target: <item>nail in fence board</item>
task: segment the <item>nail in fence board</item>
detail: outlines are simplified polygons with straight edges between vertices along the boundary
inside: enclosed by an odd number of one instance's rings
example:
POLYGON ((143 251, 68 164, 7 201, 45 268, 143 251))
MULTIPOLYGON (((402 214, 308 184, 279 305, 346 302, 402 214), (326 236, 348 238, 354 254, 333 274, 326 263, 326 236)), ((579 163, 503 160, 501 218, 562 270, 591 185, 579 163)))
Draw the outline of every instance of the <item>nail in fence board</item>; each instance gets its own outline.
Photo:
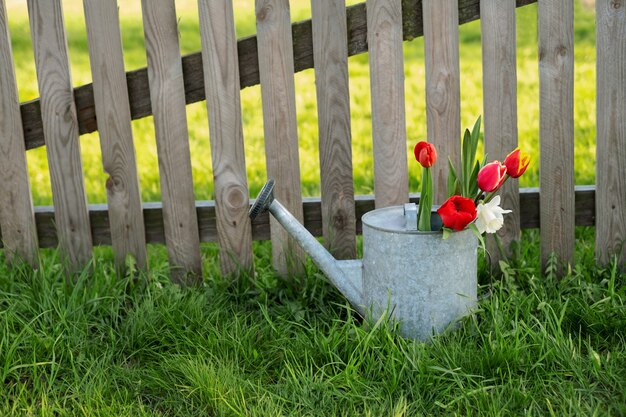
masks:
MULTIPOLYGON (((267 171, 268 178, 274 178, 276 182, 274 193, 276 198, 302 223, 303 219, 299 161, 297 122, 296 115, 293 54, 289 4, 288 0, 256 0, 257 39, 262 100, 267 171)), ((300 273, 304 254, 299 246, 272 217, 271 224, 273 265, 279 274, 300 273)))
MULTIPOLYGON (((480 0, 482 42, 483 82, 483 120, 485 144, 485 150, 490 161, 496 159, 502 162, 508 153, 518 146, 517 114, 516 35, 515 12, 515 0, 480 0)), ((506 254, 512 256, 512 243, 520 239, 519 182, 510 178, 498 193, 501 197, 501 207, 513 211, 504 217, 504 226, 497 233, 501 240, 506 254)), ((491 236, 487 236, 487 243, 492 263, 497 265, 500 255, 495 239, 491 236)))
POLYGON ((178 38, 177 19, 173 0, 158 1, 142 0, 142 9, 148 64, 148 73, 158 155, 161 191, 163 203, 165 236, 173 281, 181 283, 190 284, 200 282, 202 277, 199 237, 194 195, 184 93, 183 75, 178 38))
POLYGON ((104 170, 109 176, 106 186, 113 249, 117 267, 122 270, 127 255, 134 256, 138 268, 145 269, 147 265, 147 257, 143 215, 131 125, 129 101, 124 67, 117 0, 84 0, 84 8, 89 46, 89 52, 93 82, 96 116, 100 120, 99 133, 104 170))
POLYGON ((402 27, 402 12, 400 0, 367 0, 367 19, 372 113, 372 126, 374 161, 374 189, 377 208, 408 203, 408 178, 404 89, 404 65, 402 27))
POLYGON ((251 222, 248 216, 249 202, 242 127, 237 48, 232 1, 198 0, 199 8, 203 63, 214 178, 218 238, 220 249, 220 262, 222 274, 236 273, 241 269, 248 271, 253 270, 251 222))
POLYGON ((597 38, 597 140, 596 211, 598 215, 596 226, 596 256, 599 262, 606 263, 610 261, 612 256, 616 254, 622 271, 626 271, 626 95, 626 0, 596 0, 597 38))
POLYGON ((354 259, 356 255, 356 243, 354 207, 354 194, 351 141, 350 99, 349 94, 347 36, 345 0, 334 0, 324 1, 312 0, 312 26, 318 115, 323 233, 325 245, 337 259, 354 259))
POLYGON ((538 8, 540 96, 540 177, 541 199, 541 257, 543 267, 553 251, 562 263, 574 263, 574 158, 573 103, 574 64, 573 59, 573 0, 540 0, 538 8))
POLYGON ((26 161, 24 141, 12 51, 6 9, 4 0, 0 0, 0 181, 0 227, 8 261, 12 261, 15 256, 34 266, 37 264, 37 240, 34 214, 26 161))
POLYGON ((59 248, 62 257, 71 271, 83 270, 92 257, 92 244, 80 151, 77 116, 73 95, 63 17, 60 0, 50 0, 46 1, 28 0, 28 7, 39 89, 41 100, 41 109, 55 210, 55 218, 59 240, 59 248))
POLYGON ((422 5, 423 9, 424 44, 426 92, 427 130, 428 141, 435 145, 441 160, 431 168, 433 177, 434 204, 440 204, 445 201, 447 194, 448 163, 447 159, 448 155, 458 171, 460 167, 460 143, 461 138, 460 119, 460 81, 459 58, 459 13, 457 0, 424 0, 422 5))

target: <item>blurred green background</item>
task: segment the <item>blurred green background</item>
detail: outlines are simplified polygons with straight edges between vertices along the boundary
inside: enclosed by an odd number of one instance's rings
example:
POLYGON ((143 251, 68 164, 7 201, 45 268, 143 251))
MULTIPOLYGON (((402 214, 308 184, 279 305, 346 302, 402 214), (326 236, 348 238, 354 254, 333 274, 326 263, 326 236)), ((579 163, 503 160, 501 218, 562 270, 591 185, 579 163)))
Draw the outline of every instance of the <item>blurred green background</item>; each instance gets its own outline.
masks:
MULTIPOLYGON (((594 184, 595 178, 595 19, 593 9, 577 2, 575 10, 575 159, 577 184, 594 184)), ((517 9, 518 124, 520 146, 532 154, 534 160, 528 172, 520 181, 522 187, 538 186, 539 162, 539 90, 537 36, 537 4, 517 9)), ((349 64, 355 192, 359 194, 373 194, 373 173, 369 73, 367 53, 349 59, 349 64)), ((425 86, 423 38, 404 43, 407 146, 411 192, 418 192, 419 170, 411 152, 415 142, 426 137, 425 86)), ((296 73, 295 77, 302 185, 304 196, 320 195, 317 129, 317 113, 313 69, 296 73)), ((480 21, 460 26, 461 106, 462 128, 471 127, 474 121, 482 112, 482 74, 480 21)), ((242 101, 247 170, 251 196, 255 195, 266 180, 260 86, 242 89, 242 101)), ((25 0, 7 0, 8 11, 20 100, 27 101, 38 97, 38 93, 26 4, 25 0)), ((205 102, 200 102, 187 107, 196 199, 213 199, 212 173, 207 116, 205 102)), ((143 201, 160 201, 158 166, 152 117, 132 122, 143 201)), ((77 86, 91 82, 87 39, 82 4, 80 0, 63 0, 73 84, 77 86)), ((122 37, 127 71, 146 66, 140 0, 127 0, 119 3, 122 37)), ((106 203, 105 176, 102 167, 98 132, 82 136, 81 143, 88 201, 92 203, 106 203)), ((176 4, 179 23, 181 54, 187 54, 201 50, 196 0, 177 0, 176 4)), ((53 203, 45 149, 39 148, 27 152, 34 204, 47 205, 53 203)), ((234 0, 235 15, 238 38, 255 34, 254 0, 234 0)), ((310 18, 310 1, 291 1, 292 21, 310 18)), ((346 4, 355 4, 360 1, 350 0, 346 4)))

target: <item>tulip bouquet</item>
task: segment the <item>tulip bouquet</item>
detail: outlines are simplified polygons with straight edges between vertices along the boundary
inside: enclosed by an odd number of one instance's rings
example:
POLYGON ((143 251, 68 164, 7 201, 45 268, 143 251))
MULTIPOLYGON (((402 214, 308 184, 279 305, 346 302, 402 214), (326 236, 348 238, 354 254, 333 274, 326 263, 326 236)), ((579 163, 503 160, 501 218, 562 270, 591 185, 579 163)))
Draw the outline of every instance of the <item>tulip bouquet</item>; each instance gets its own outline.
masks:
MULTIPOLYGON (((487 154, 482 161, 476 160, 476 155, 479 138, 481 120, 479 116, 471 132, 466 130, 463 137, 460 170, 456 169, 448 157, 449 175, 447 182, 448 199, 436 210, 442 219, 444 239, 454 231, 460 231, 470 227, 481 240, 484 233, 494 233, 503 226, 503 215, 512 211, 500 208, 500 196, 495 194, 508 178, 519 178, 526 170, 530 161, 529 155, 521 152, 518 148, 509 153, 504 162, 494 161, 487 163, 487 154)), ((423 168, 422 177, 422 184, 418 215, 418 231, 430 231, 430 214, 432 210, 433 190, 431 168, 437 161, 437 152, 434 146, 427 142, 422 141, 417 143, 414 149, 415 158, 423 168)))

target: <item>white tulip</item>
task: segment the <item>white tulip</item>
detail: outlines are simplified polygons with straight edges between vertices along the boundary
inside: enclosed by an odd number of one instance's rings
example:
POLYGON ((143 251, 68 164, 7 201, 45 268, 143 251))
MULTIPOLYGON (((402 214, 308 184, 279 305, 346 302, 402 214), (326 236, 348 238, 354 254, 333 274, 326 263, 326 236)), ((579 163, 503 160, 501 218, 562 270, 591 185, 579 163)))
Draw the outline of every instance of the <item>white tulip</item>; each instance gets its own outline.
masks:
POLYGON ((510 213, 512 210, 505 210, 500 207, 500 196, 495 196, 491 201, 485 204, 479 203, 477 207, 477 215, 475 223, 478 230, 481 234, 485 232, 488 233, 496 233, 503 225, 504 220, 503 218, 503 214, 510 213))

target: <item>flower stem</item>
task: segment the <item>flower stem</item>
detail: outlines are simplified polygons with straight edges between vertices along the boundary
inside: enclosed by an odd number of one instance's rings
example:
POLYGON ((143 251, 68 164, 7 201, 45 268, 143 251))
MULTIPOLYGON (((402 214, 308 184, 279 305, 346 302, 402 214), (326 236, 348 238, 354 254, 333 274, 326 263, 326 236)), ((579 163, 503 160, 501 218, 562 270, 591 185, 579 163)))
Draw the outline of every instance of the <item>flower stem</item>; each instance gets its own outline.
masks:
POLYGON ((433 191, 432 176, 430 168, 424 168, 422 176, 422 187, 420 195, 418 218, 418 231, 431 231, 431 227, 430 222, 431 222, 432 200, 433 191))

